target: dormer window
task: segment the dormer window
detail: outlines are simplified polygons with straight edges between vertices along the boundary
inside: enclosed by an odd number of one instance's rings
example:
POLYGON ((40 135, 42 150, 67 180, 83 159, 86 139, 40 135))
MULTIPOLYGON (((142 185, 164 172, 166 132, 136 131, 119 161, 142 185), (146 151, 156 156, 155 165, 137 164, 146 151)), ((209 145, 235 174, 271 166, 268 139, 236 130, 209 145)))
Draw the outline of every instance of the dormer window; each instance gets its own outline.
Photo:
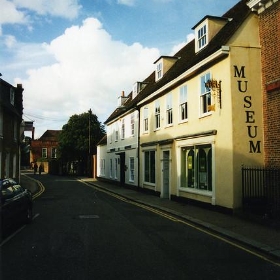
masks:
POLYGON ((206 24, 202 26, 198 31, 198 39, 197 37, 198 42, 198 46, 199 50, 203 48, 207 43, 207 31, 206 31, 207 29, 206 24))
POLYGON ((180 57, 170 56, 161 56, 161 57, 153 63, 156 65, 155 74, 155 80, 156 82, 162 78, 166 73, 175 63, 179 58, 180 57))
POLYGON ((156 66, 156 79, 158 80, 162 78, 163 74, 163 70, 162 67, 163 69, 162 62, 163 61, 159 62, 158 63, 156 66))
POLYGON ((136 82, 133 86, 132 95, 132 99, 133 99, 137 96, 140 91, 144 89, 147 84, 146 82, 136 82))
POLYGON ((195 32, 195 43, 196 41, 195 48, 195 52, 198 52, 207 46, 208 44, 212 39, 225 25, 230 19, 228 18, 222 17, 208 16, 210 15, 206 16, 192 28, 195 32))

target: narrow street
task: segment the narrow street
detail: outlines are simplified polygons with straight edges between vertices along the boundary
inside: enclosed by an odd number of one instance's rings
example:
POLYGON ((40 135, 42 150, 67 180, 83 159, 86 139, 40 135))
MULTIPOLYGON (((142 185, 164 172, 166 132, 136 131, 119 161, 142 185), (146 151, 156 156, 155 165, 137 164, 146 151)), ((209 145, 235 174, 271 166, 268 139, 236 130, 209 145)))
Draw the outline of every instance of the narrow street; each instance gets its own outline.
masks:
POLYGON ((34 200, 34 219, 32 224, 23 227, 0 247, 1 280, 17 279, 21 280, 34 279, 46 280, 77 279, 81 280, 96 279, 224 279, 279 279, 280 267, 255 256, 209 235, 163 215, 151 212, 94 189, 72 178, 44 175, 40 178, 46 190, 34 200))

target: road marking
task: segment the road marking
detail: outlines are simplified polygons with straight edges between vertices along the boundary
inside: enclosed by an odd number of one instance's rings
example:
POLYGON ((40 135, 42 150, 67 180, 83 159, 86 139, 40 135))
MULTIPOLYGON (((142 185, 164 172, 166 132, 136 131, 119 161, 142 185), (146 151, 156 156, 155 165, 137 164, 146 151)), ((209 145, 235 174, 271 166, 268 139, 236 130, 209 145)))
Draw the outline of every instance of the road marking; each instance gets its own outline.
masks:
POLYGON ((25 225, 22 226, 22 227, 17 230, 5 239, 4 239, 0 245, 0 248, 15 236, 20 232, 27 226, 25 225))
POLYGON ((275 261, 261 254, 247 248, 237 243, 219 235, 218 233, 214 233, 197 225, 192 224, 191 222, 186 222, 188 221, 172 216, 172 215, 143 204, 126 198, 96 186, 81 180, 78 180, 81 182, 97 190, 107 194, 113 197, 127 203, 131 204, 149 211, 175 222, 181 223, 186 225, 197 230, 213 237, 244 251, 250 254, 262 259, 275 265, 280 267, 280 263, 279 261, 275 261))
POLYGON ((97 219, 100 217, 97 215, 79 215, 79 218, 82 219, 97 219))
MULTIPOLYGON (((6 238, 4 239, 0 245, 0 248, 14 237, 26 227, 27 226, 26 224, 24 225, 18 229, 6 238)), ((36 214, 32 217, 32 220, 34 220, 38 217, 39 217, 40 214, 38 213, 36 214)))
POLYGON ((45 188, 43 184, 39 181, 25 174, 21 174, 26 177, 27 177, 38 184, 39 188, 39 191, 35 193, 32 197, 33 201, 34 200, 40 196, 45 192, 45 188))

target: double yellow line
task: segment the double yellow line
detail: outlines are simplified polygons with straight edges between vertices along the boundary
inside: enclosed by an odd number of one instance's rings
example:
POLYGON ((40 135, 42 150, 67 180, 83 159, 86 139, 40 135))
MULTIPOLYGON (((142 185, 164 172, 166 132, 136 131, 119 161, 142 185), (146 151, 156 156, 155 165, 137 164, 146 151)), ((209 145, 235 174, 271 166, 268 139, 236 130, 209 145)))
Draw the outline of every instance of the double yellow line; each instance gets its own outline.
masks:
POLYGON ((174 216, 165 212, 135 201, 126 198, 104 189, 95 185, 79 180, 81 182, 97 190, 107 194, 117 199, 127 203, 131 204, 149 211, 175 222, 181 223, 197 230, 213 237, 242 250, 259 258, 260 258, 277 266, 280 266, 280 264, 276 259, 275 261, 255 251, 245 247, 236 242, 230 240, 225 237, 223 237, 217 233, 211 231, 187 221, 183 219, 177 218, 174 216))
POLYGON ((38 184, 39 189, 36 193, 32 195, 32 199, 34 200, 44 193, 45 189, 44 185, 39 181, 25 174, 22 174, 22 175, 35 182, 36 182, 37 186, 38 184))

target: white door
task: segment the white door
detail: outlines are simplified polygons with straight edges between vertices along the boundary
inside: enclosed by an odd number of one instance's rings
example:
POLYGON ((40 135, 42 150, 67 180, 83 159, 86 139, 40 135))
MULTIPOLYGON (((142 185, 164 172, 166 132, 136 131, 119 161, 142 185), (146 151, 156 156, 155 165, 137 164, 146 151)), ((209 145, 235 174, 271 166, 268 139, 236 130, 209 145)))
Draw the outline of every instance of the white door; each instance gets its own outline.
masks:
POLYGON ((162 169, 162 190, 161 197, 164 198, 169 198, 170 193, 169 189, 170 181, 170 152, 168 151, 163 151, 162 169))

